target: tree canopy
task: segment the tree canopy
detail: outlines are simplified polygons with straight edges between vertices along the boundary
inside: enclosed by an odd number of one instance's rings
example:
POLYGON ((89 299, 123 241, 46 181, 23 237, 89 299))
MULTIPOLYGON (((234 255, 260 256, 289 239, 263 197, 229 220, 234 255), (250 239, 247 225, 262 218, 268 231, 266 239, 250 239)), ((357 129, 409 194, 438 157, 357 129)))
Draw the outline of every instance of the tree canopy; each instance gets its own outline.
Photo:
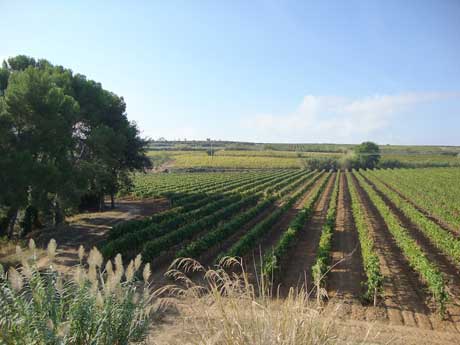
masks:
POLYGON ((379 161, 381 156, 380 154, 380 150, 379 146, 375 143, 371 142, 364 142, 354 148, 354 152, 356 156, 357 164, 359 167, 368 169, 369 168, 371 169, 376 167, 379 161))
MULTIPOLYGON (((84 196, 93 195, 101 204, 105 194, 114 195, 119 189, 130 182, 129 173, 138 170, 142 170, 151 166, 145 151, 146 141, 141 138, 137 126, 127 119, 126 105, 122 97, 104 89, 100 84, 61 66, 55 66, 45 60, 39 60, 21 55, 5 60, 0 69, 0 184, 2 188, 0 195, 0 235, 7 230, 11 234, 18 218, 33 214, 44 222, 60 222, 65 213, 78 207, 84 196)), ((23 224, 31 224, 30 220, 25 220, 23 224)))

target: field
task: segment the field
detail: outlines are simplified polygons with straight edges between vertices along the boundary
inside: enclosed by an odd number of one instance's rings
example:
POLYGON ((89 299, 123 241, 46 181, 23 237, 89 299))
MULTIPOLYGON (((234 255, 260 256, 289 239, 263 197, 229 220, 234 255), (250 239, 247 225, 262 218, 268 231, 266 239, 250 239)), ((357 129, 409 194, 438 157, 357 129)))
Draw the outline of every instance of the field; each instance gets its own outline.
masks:
POLYGON ((287 296, 290 287, 299 287, 305 283, 315 296, 318 287, 327 295, 332 306, 334 301, 346 302, 341 313, 354 319, 369 321, 379 320, 391 324, 455 332, 460 332, 460 170, 456 168, 431 168, 427 169, 376 170, 344 172, 307 171, 302 169, 273 169, 237 172, 148 174, 137 177, 134 192, 137 197, 169 199, 169 209, 142 220, 132 220, 116 226, 110 231, 102 251, 109 258, 120 252, 127 259, 140 252, 145 260, 154 263, 157 284, 166 283, 161 277, 173 259, 181 257, 195 258, 206 265, 213 265, 226 256, 242 257, 247 266, 247 272, 254 283, 257 279, 256 272, 264 272, 281 296, 287 296))
MULTIPOLYGON (((178 144, 171 143, 159 146, 151 146, 148 155, 157 169, 165 165, 170 169, 181 171, 191 169, 255 169, 300 168, 305 167, 306 161, 313 159, 340 159, 349 156, 353 149, 353 145, 315 144, 250 144, 235 146, 237 144, 221 143, 217 142, 212 147, 207 143, 195 144, 188 143, 178 144)), ((456 147, 404 146, 391 146, 380 146, 382 156, 381 161, 382 165, 398 162, 394 167, 441 167, 460 166, 460 150, 456 147)))

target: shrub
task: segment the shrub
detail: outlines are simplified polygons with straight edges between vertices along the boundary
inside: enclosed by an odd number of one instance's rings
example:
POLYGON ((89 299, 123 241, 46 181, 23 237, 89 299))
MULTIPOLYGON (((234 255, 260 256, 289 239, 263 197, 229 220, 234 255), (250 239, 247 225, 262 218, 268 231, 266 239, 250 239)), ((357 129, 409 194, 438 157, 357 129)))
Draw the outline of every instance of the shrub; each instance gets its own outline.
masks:
POLYGON ((308 159, 304 161, 304 165, 305 169, 310 170, 337 170, 338 168, 338 160, 335 158, 331 158, 319 157, 321 158, 316 158, 308 159))
MULTIPOLYGON (((65 278, 53 268, 53 259, 56 253, 56 242, 52 239, 48 246, 48 255, 51 264, 44 270, 38 268, 35 255, 27 259, 18 247, 17 253, 22 257, 22 263, 19 269, 11 267, 7 273, 0 267, 0 344, 127 344, 144 340, 146 336, 153 307, 152 300, 154 295, 149 293, 149 287, 147 283, 150 273, 149 264, 145 265, 143 272, 144 284, 140 283, 134 276, 141 266, 140 255, 124 269, 120 255, 115 260, 115 267, 110 260, 102 267, 103 257, 94 247, 88 255, 88 269, 81 264, 84 253, 83 247, 79 250, 80 263, 75 269, 73 277, 65 278)), ((32 240, 29 247, 35 252, 35 246, 32 240)))

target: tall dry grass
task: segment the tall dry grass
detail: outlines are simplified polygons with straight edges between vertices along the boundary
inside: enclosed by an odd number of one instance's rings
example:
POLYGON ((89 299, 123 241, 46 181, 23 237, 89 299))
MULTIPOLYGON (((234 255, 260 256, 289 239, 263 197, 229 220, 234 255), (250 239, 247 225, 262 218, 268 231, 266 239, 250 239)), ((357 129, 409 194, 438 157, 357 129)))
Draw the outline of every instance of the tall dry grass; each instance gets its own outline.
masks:
MULTIPOLYGON (((216 269, 206 269, 196 261, 189 259, 177 259, 166 274, 179 284, 173 289, 176 296, 180 296, 182 316, 183 333, 188 335, 183 337, 179 335, 172 339, 168 339, 167 343, 182 344, 233 345, 268 345, 333 344, 337 342, 333 330, 334 323, 332 318, 322 317, 321 310, 311 303, 308 293, 302 289, 296 291, 292 288, 287 298, 282 299, 274 296, 265 277, 259 275, 256 286, 251 284, 241 262, 233 258, 225 258, 216 269)), ((159 343, 157 339, 153 339, 152 343, 159 343)))
POLYGON ((72 275, 65 277, 54 269, 53 262, 56 255, 56 241, 50 241, 47 253, 50 264, 45 269, 37 267, 37 249, 31 240, 28 251, 17 248, 17 256, 21 263, 20 267, 3 272, 0 265, 0 344, 79 344, 126 344, 139 343, 162 344, 243 345, 318 345, 339 343, 334 331, 334 318, 323 314, 322 308, 312 301, 308 292, 303 289, 291 290, 286 298, 274 297, 269 278, 257 275, 255 285, 251 283, 241 261, 233 258, 225 258, 213 269, 207 269, 193 259, 179 259, 173 262, 167 274, 175 283, 152 292, 150 264, 143 265, 140 255, 125 267, 119 254, 113 261, 105 261, 96 248, 87 253, 81 246, 78 252, 80 261, 72 275), (179 313, 173 313, 169 328, 161 323, 152 323, 152 319, 173 302, 179 313), (158 298, 167 294, 171 298, 158 298))

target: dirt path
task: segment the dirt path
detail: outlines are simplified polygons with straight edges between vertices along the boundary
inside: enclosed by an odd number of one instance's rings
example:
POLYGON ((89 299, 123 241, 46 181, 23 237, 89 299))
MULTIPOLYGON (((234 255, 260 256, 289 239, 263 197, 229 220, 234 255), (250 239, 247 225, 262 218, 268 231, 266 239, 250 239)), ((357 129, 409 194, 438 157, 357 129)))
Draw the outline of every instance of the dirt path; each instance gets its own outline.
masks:
POLYGON ((373 322, 366 322, 348 319, 337 321, 336 330, 340 344, 385 345, 455 345, 459 344, 459 338, 457 334, 440 331, 393 325, 379 321, 373 322))
MULTIPOLYGON (((459 345, 459 334, 432 330, 393 325, 381 321, 369 322, 350 319, 343 320, 336 318, 334 312, 331 313, 318 313, 317 321, 329 323, 328 330, 325 326, 322 331, 335 338, 325 342, 333 344, 362 345, 459 345)), ((198 343, 203 343, 203 339, 199 335, 206 334, 205 330, 210 324, 219 326, 223 323, 221 312, 211 308, 208 301, 205 305, 187 300, 179 305, 179 311, 165 316, 161 323, 157 323, 152 329, 147 344, 156 345, 163 345, 198 343)), ((225 322, 231 323, 234 328, 240 327, 240 325, 233 323, 233 319, 225 322)), ((228 315, 233 315, 234 311, 230 307, 227 311, 228 315)), ((270 309, 272 313, 276 313, 277 309, 270 309)), ((323 339, 319 339, 318 344, 323 339)))
POLYGON ((335 180, 335 174, 331 174, 326 186, 319 199, 314 207, 314 211, 311 218, 303 227, 297 237, 295 245, 290 249, 289 254, 281 264, 282 270, 279 283, 281 296, 287 296, 291 287, 298 288, 305 288, 310 290, 312 280, 311 269, 315 259, 323 224, 324 224, 327 213, 328 206, 335 180))
MULTIPOLYGON (((46 247, 49 240, 53 238, 57 241, 58 247, 58 255, 56 258, 55 263, 58 270, 66 272, 78 262, 78 246, 83 245, 87 251, 94 246, 98 246, 105 238, 111 227, 123 221, 139 218, 142 218, 167 209, 170 206, 166 199, 146 199, 142 200, 120 200, 116 202, 116 208, 102 212, 84 213, 67 218, 67 223, 55 228, 33 233, 31 235, 36 241, 39 247, 46 247)), ((44 258, 39 260, 39 265, 45 265, 48 259, 44 258)))
MULTIPOLYGON (((421 231, 418 227, 407 218, 386 195, 381 192, 371 181, 364 177, 398 219, 401 225, 408 230, 410 234, 415 240, 424 252, 427 257, 441 272, 445 278, 451 295, 451 301, 447 307, 447 317, 452 323, 449 328, 455 328, 460 331, 460 272, 450 260, 437 248, 430 241, 421 231)), ((443 323, 444 327, 448 323, 443 323)))
POLYGON ((351 198, 349 193, 347 180, 345 174, 340 175, 340 181, 336 221, 336 225, 332 240, 331 263, 332 268, 328 275, 328 293, 330 298, 337 298, 349 300, 358 300, 362 294, 362 287, 360 282, 365 280, 364 270, 362 264, 362 258, 358 235, 354 222, 351 207, 351 198))
POLYGON ((375 242, 375 246, 379 257, 381 271, 384 277, 383 287, 384 291, 383 304, 386 310, 390 324, 397 325, 415 326, 427 329, 433 329, 433 326, 428 315, 430 315, 430 310, 425 302, 428 299, 421 283, 418 278, 416 273, 411 269, 407 261, 396 244, 383 219, 377 209, 372 203, 366 193, 359 185, 354 175, 352 173, 352 179, 357 189, 360 200, 366 211, 368 222, 375 242))

